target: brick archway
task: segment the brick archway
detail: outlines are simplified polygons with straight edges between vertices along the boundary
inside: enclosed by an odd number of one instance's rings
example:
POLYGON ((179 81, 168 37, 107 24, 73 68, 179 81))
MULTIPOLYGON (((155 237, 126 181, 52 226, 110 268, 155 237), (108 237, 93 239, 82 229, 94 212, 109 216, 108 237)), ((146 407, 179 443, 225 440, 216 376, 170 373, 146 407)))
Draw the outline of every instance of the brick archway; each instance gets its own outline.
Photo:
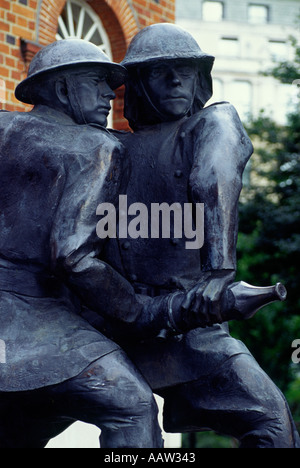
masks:
MULTIPOLYGON (((136 17, 127 0, 90 0, 89 4, 101 19, 103 25, 109 36, 113 60, 119 63, 123 58, 130 41, 140 28, 136 17)), ((58 19, 65 5, 66 0, 40 0, 38 11, 38 18, 36 34, 38 43, 43 46, 47 45, 55 41, 57 31, 58 19)), ((123 116, 123 89, 121 88, 117 93, 117 97, 114 103, 114 114, 113 119, 114 123, 114 127, 120 129, 127 128, 127 123, 123 116)))
MULTIPOLYGON (((140 28, 136 17, 127 0, 90 0, 88 3, 100 17, 104 27, 109 35, 112 49, 113 61, 119 61, 123 58, 131 38, 137 33, 140 28)), ((62 11, 66 2, 65 0, 40 0, 38 15, 37 29, 36 33, 38 42, 42 45, 46 45, 54 41, 57 30, 58 18, 62 11)))

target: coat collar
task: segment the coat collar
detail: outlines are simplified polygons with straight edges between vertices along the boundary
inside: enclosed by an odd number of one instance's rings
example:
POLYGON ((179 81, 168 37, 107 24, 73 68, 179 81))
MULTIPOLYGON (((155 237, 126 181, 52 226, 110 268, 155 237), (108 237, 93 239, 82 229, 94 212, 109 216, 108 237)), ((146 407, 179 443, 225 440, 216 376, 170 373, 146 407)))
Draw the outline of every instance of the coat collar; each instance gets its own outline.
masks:
POLYGON ((107 133, 110 133, 108 129, 105 127, 95 124, 80 125, 75 122, 70 116, 60 111, 44 105, 36 105, 30 112, 30 114, 41 119, 50 123, 55 123, 58 125, 84 127, 90 127, 99 129, 107 133))
POLYGON ((52 123, 55 122, 60 125, 76 125, 76 122, 68 115, 60 111, 44 105, 36 105, 30 112, 31 115, 52 123))

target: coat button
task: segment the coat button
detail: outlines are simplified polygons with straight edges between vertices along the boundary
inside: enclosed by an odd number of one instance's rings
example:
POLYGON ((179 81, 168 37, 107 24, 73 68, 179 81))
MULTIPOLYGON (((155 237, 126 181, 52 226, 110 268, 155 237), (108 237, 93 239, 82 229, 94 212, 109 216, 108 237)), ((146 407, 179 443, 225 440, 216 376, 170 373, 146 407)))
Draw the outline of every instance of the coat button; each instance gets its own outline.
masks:
POLYGON ((181 178, 183 174, 184 173, 180 170, 176 170, 174 174, 175 177, 177 178, 181 178))
POLYGON ((130 247, 130 243, 131 242, 127 241, 122 244, 122 247, 124 250, 128 250, 130 247))

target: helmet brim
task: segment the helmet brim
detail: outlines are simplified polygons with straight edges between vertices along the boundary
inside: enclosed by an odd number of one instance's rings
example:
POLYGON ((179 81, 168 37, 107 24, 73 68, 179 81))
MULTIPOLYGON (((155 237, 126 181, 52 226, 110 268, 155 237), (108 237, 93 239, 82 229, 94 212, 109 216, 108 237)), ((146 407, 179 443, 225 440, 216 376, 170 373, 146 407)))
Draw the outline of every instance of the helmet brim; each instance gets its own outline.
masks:
POLYGON ((165 62, 192 62, 196 64, 200 68, 204 65, 210 65, 212 69, 214 63, 215 57, 204 53, 200 55, 198 54, 186 56, 173 54, 172 56, 156 56, 148 58, 140 57, 142 58, 134 58, 134 60, 127 59, 125 58, 120 64, 127 69, 140 67, 145 67, 150 66, 156 63, 165 62))
POLYGON ((98 61, 93 62, 89 61, 87 62, 83 60, 74 64, 74 62, 67 63, 63 65, 48 67, 47 70, 43 70, 28 77, 18 84, 15 90, 15 97, 21 102, 28 104, 34 104, 32 96, 35 95, 34 88, 40 83, 42 83, 45 77, 58 72, 64 72, 68 70, 76 70, 79 74, 81 69, 89 69, 94 70, 98 68, 102 70, 104 69, 107 73, 106 78, 108 84, 111 88, 113 90, 117 89, 125 83, 127 73, 126 69, 122 65, 112 62, 105 62, 101 63, 98 61))

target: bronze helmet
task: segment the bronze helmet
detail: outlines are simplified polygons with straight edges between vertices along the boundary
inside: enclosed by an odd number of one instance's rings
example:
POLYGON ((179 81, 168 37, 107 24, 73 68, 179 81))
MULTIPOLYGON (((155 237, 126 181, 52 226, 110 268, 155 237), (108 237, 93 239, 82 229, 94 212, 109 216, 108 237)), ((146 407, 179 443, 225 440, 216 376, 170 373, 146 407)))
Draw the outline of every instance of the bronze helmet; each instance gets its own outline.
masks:
POLYGON ((212 68, 214 57, 203 52, 192 35, 180 27, 176 25, 168 23, 158 23, 147 27, 141 30, 133 39, 130 44, 125 57, 121 64, 126 68, 146 65, 154 62, 178 59, 183 60, 194 60, 201 66, 205 66, 212 68))
POLYGON ((111 88, 115 89, 122 85, 125 81, 126 71, 122 66, 111 61, 108 56, 95 45, 87 41, 79 39, 65 39, 53 43, 41 49, 33 59, 30 65, 27 78, 20 83, 16 88, 15 93, 16 98, 24 103, 33 104, 31 97, 32 91, 35 83, 51 72, 77 68, 82 66, 95 67, 100 66, 107 70, 107 81, 111 88))

